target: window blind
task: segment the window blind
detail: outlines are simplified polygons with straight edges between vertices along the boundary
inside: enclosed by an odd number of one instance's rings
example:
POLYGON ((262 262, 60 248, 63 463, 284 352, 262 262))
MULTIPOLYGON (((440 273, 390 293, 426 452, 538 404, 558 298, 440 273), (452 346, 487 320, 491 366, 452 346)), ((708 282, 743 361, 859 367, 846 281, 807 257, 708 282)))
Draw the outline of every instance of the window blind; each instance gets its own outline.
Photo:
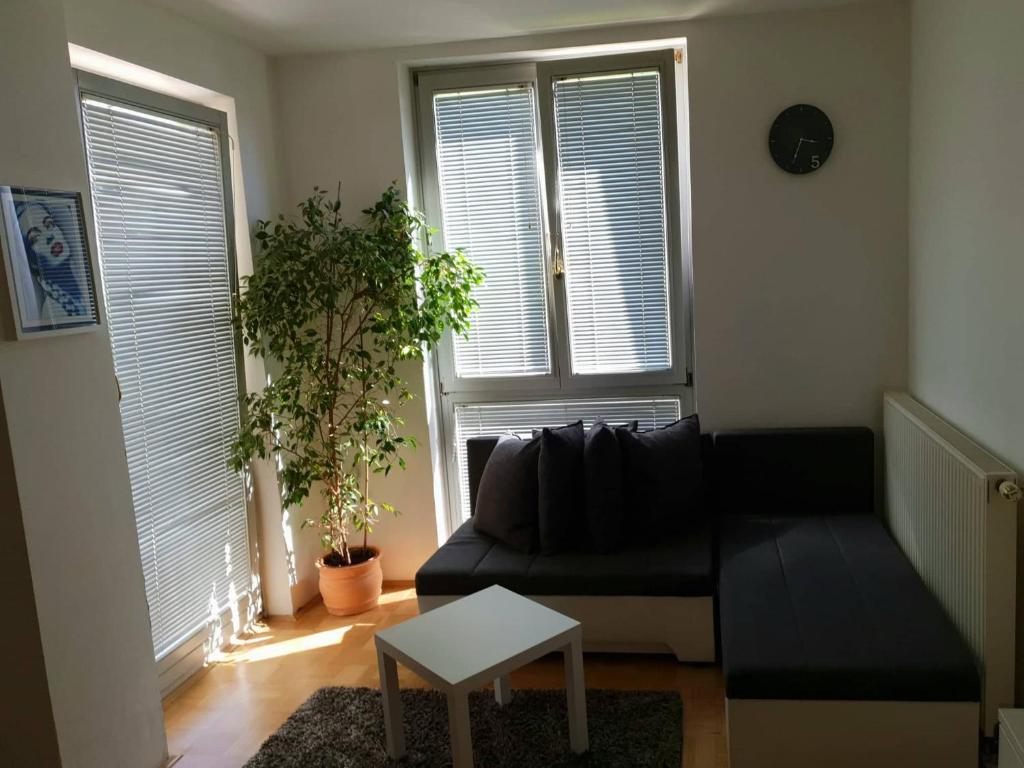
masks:
POLYGON ((466 378, 543 375, 551 371, 541 216, 541 197, 538 185, 534 88, 526 85, 434 94, 434 112, 437 160, 445 246, 450 249, 461 248, 486 271, 485 283, 474 291, 479 303, 468 338, 454 339, 455 375, 466 378))
POLYGON ((248 592, 250 581, 246 505, 242 478, 228 469, 229 448, 239 423, 239 391, 235 340, 231 320, 232 275, 226 234, 220 135, 207 125, 89 95, 83 98, 83 117, 101 261, 101 272, 116 373, 122 391, 121 412, 156 657, 161 659, 248 592))
POLYGON ((599 419, 611 424, 619 424, 636 420, 641 431, 668 425, 680 418, 680 402, 677 397, 653 398, 588 399, 519 403, 464 404, 455 406, 455 451, 459 488, 459 500, 462 520, 469 519, 470 512, 466 439, 479 436, 493 436, 512 433, 528 439, 534 429, 563 426, 581 419, 587 429, 599 419))
POLYGON ((572 371, 581 374, 627 373, 665 370, 671 368, 664 161, 659 73, 655 70, 557 79, 553 86, 567 308, 572 371))

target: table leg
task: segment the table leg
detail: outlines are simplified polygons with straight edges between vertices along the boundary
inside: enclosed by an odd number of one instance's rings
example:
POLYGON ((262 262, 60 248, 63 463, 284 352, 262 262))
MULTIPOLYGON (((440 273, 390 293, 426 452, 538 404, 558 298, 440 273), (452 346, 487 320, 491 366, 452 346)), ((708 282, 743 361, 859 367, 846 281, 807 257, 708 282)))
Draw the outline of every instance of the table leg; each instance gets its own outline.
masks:
POLYGON ((575 753, 585 752, 589 749, 584 676, 581 635, 577 635, 563 650, 566 684, 571 750, 575 753))
POLYGON ((468 701, 468 692, 455 689, 448 691, 447 696, 449 718, 450 740, 453 764, 453 768, 472 768, 473 764, 472 742, 471 737, 468 701))
POLYGON ((511 701, 511 692, 510 683, 508 675, 504 675, 494 680, 494 686, 495 698, 498 705, 502 707, 506 706, 511 701))
POLYGON ((398 678, 396 660, 387 655, 378 645, 377 651, 380 682, 383 702, 386 746, 388 756, 397 760, 405 754, 405 744, 402 720, 402 708, 398 678))

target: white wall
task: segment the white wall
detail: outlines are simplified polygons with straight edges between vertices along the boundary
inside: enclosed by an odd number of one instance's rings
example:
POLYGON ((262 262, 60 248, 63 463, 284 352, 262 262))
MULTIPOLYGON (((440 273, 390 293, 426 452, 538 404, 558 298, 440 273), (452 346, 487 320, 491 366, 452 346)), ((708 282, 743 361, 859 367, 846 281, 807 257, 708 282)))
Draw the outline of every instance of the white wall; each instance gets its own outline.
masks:
MULTIPOLYGON (((107 332, 104 327, 93 332, 48 339, 0 342, 0 383, 23 526, 56 735, 63 766, 155 768, 164 762, 166 747, 157 679, 107 332)), ((0 146, 0 183, 80 191, 89 205, 89 189, 60 0, 5 0, 0 15, 0 97, 8 106, 0 146)))
POLYGON ((59 748, 50 697, 31 572, 4 406, 0 396, 0 511, 0 580, 5 596, 4 606, 8 615, 17 618, 8 621, 0 637, 0 657, 5 660, 5 691, 11 691, 0 722, 0 754, 12 765, 31 765, 35 768, 48 768, 60 766, 59 748))
MULTIPOLYGON (((1024 131, 1024 5, 1017 0, 988 0, 967 4, 956 0, 919 0, 913 4, 910 194, 910 387, 913 394, 1018 470, 1024 472, 1024 285, 1024 163, 1020 147, 1024 131)), ((1024 693, 1024 626, 1018 609, 1018 701, 1024 693)), ((1024 582, 1018 579, 1018 593, 1024 600, 1024 582)))
MULTIPOLYGON (((281 209, 276 132, 269 59, 263 54, 230 37, 217 33, 168 11, 128 0, 64 0, 69 40, 76 45, 117 60, 112 63, 87 55, 79 56, 85 69, 227 112, 232 142, 231 148, 239 271, 243 276, 252 272, 251 234, 256 220, 273 218, 281 209)), ((290 526, 283 524, 277 479, 269 461, 254 464, 253 522, 259 533, 259 551, 264 605, 271 614, 293 614, 308 598, 308 589, 296 584, 290 526)), ((249 357, 245 363, 248 389, 261 388, 266 376, 262 362, 249 357)))
MULTIPOLYGON (((282 59, 276 65, 286 202, 289 206, 310 193, 314 183, 331 189, 341 180, 346 212, 356 212, 393 180, 407 179, 400 115, 400 64, 461 56, 470 57, 571 46, 686 37, 690 85, 697 402, 706 427, 837 424, 880 425, 881 392, 906 385, 908 12, 902 1, 834 9, 597 29, 530 37, 282 59), (823 171, 801 179, 775 168, 767 152, 767 131, 776 114, 791 103, 814 102, 829 112, 838 133, 834 153, 823 171)), ((383 521, 375 541, 384 547, 385 576, 408 579, 437 545, 424 401, 407 407, 408 426, 421 445, 405 471, 380 484, 376 493, 405 511, 401 519, 383 521)), ((296 547, 297 566, 309 581, 317 545, 306 535, 296 547)), ((409 370, 413 392, 424 397, 421 371, 409 370)))

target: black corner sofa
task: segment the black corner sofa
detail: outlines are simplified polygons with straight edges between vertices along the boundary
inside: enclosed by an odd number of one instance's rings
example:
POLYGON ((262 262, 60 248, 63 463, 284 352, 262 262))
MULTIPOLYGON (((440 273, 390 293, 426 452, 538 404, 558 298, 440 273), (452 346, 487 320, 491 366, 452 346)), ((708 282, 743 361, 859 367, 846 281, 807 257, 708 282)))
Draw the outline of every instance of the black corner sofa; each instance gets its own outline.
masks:
MULTIPOLYGON (((416 588, 422 611, 497 583, 581 620, 588 650, 672 652, 682 661, 722 662, 731 768, 895 766, 976 767, 980 690, 978 665, 967 645, 875 514, 875 454, 873 433, 865 427, 726 431, 702 436, 701 455, 705 489, 701 524, 678 536, 608 554, 572 552, 548 556, 514 551, 465 524, 417 571, 416 588)), ((468 442, 471 501, 496 438, 474 438, 468 442)))

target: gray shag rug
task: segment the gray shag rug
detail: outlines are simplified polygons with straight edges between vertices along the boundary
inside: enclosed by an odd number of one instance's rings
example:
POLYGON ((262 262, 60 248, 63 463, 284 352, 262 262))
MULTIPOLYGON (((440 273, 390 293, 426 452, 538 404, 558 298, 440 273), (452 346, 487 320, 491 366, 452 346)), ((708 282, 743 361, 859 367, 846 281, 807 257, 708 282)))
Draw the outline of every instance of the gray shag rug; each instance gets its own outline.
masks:
MULTIPOLYGON (((471 727, 475 765, 484 768, 554 768, 558 766, 617 768, 680 767, 682 747, 682 702, 679 692, 587 690, 587 708, 590 751, 579 756, 570 752, 565 691, 514 689, 510 705, 499 709, 490 690, 470 694, 471 727)), ((437 691, 413 689, 401 690, 407 753, 399 762, 388 759, 385 749, 381 695, 377 689, 333 687, 318 690, 262 746, 245 768, 372 768, 378 766, 451 766, 446 699, 437 691)))

